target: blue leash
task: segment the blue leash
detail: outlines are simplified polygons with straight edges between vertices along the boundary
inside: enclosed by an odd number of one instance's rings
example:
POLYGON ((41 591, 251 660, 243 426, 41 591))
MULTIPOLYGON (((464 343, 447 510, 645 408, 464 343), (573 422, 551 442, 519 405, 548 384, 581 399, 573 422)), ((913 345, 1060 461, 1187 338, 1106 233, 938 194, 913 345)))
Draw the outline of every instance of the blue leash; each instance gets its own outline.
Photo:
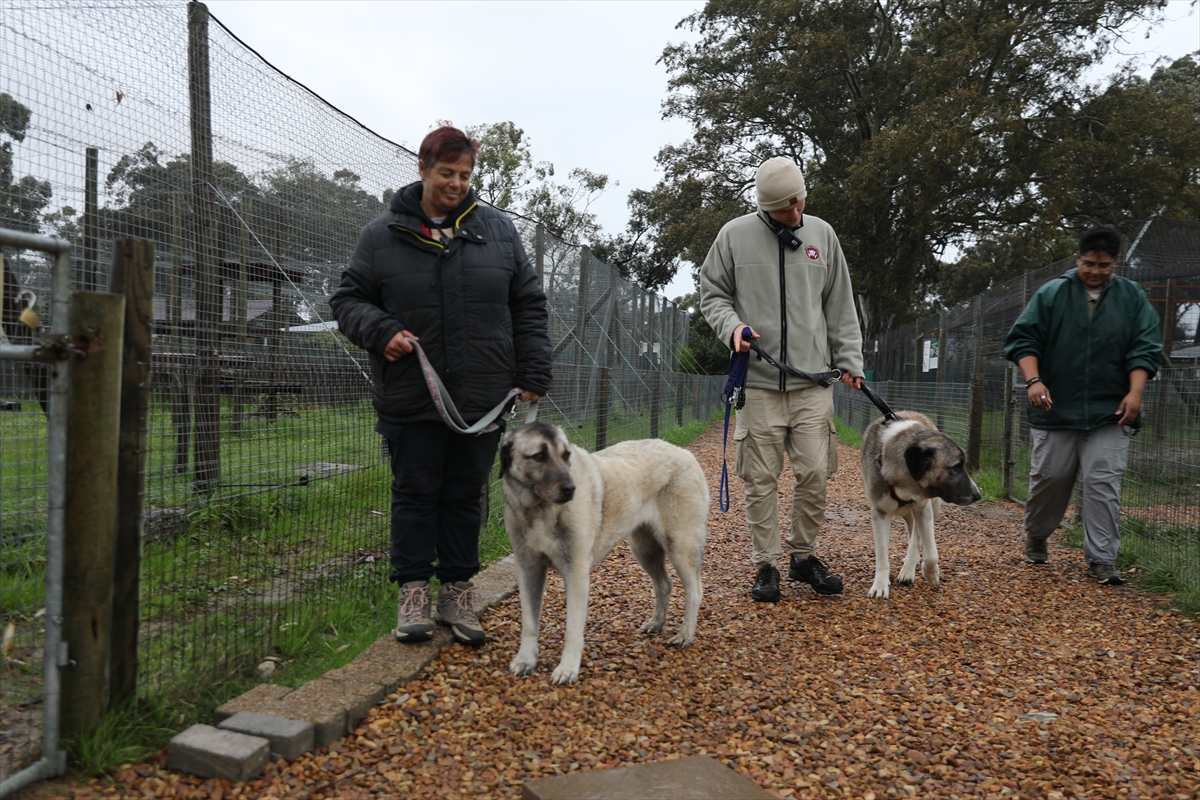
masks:
MULTIPOLYGON (((722 467, 719 485, 719 507, 722 512, 727 512, 730 505, 728 474, 726 459, 728 431, 731 412, 735 407, 740 410, 745 404, 745 391, 744 386, 749 364, 749 352, 735 351, 731 353, 728 379, 722 394, 722 400, 725 404, 722 467)), ((746 327, 743 332, 744 337, 750 337, 750 328, 746 327)))

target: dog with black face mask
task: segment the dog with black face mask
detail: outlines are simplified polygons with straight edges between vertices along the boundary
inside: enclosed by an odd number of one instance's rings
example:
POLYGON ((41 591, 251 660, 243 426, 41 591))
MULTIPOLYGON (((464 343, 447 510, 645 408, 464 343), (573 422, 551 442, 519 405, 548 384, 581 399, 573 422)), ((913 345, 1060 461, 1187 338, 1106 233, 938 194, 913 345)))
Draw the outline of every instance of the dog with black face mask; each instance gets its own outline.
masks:
POLYGON ((862 471, 874 535, 876 562, 874 580, 867 597, 888 599, 890 592, 889 540, 893 517, 903 517, 909 530, 908 549, 897 578, 897 584, 913 584, 919 562, 925 582, 937 586, 940 576, 933 521, 940 515, 943 501, 966 506, 980 499, 981 493, 967 472, 965 453, 953 439, 938 430, 928 418, 916 412, 901 411, 895 420, 878 419, 865 431, 861 451, 862 471))

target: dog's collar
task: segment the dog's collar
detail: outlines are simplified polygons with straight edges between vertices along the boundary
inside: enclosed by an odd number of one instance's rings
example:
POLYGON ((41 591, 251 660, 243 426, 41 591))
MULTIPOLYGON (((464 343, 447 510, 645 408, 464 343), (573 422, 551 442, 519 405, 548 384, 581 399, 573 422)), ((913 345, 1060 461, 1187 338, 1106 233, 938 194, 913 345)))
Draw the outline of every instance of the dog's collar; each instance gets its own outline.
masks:
MULTIPOLYGON (((903 500, 896 494, 894 486, 889 483, 889 495, 895 500, 899 506, 915 505, 915 499, 903 500)), ((882 476, 882 447, 876 460, 882 476)))

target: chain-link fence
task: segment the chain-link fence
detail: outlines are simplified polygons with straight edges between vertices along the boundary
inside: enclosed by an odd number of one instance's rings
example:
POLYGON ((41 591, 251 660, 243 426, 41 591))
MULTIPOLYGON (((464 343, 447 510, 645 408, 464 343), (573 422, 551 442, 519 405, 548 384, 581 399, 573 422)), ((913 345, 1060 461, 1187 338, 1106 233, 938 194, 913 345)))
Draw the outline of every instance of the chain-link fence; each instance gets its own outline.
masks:
MULTIPOLYGON (((366 358, 338 333, 327 303, 364 224, 385 211, 392 192, 418 178, 415 154, 378 136, 275 69, 194 3, 156 2, 87 4, 0 0, 0 133, 5 159, 0 175, 0 226, 59 236, 75 245, 74 288, 106 290, 114 237, 138 237, 155 241, 152 389, 148 420, 142 573, 141 675, 144 685, 194 675, 228 674, 268 653, 278 632, 315 613, 332 597, 370 590, 386 579, 390 476, 374 426, 366 358)), ((711 417, 719 404, 720 379, 678 372, 689 318, 672 304, 631 284, 580 247, 556 239, 532 220, 513 218, 549 295, 556 384, 542 403, 542 417, 565 425, 574 440, 594 448, 711 417)), ((45 398, 45 375, 34 367, 0 365, 0 395, 7 409, 0 439, 4 587, 3 623, 16 622, 19 637, 38 627, 43 519, 33 509, 45 422, 37 400, 45 398)), ((36 252, 9 251, 10 272, 39 311, 50 301, 48 261, 36 252)), ((8 678, 28 647, 6 637, 0 708, 20 707, 38 693, 8 678)), ((500 525, 500 502, 492 502, 490 525, 500 525)))
MULTIPOLYGON (((1156 378, 1148 383, 1143 399, 1141 432, 1132 441, 1122 500, 1123 548, 1135 548, 1171 573, 1174 581, 1195 591, 1200 585, 1200 403, 1200 223, 1155 218, 1132 226, 1126 234, 1118 273, 1139 283, 1160 315, 1166 359, 1156 378)), ((865 346, 869 381, 879 394, 895 408, 921 410, 968 450, 969 460, 979 468, 994 471, 1005 493, 1022 502, 1027 497, 1030 444, 1023 385, 1019 372, 1002 357, 1005 337, 1033 292, 1050 279, 1074 267, 1074 259, 1067 259, 1012 279, 944 313, 883 333, 865 346)), ((837 416, 860 431, 880 413, 859 393, 837 390, 837 416)))

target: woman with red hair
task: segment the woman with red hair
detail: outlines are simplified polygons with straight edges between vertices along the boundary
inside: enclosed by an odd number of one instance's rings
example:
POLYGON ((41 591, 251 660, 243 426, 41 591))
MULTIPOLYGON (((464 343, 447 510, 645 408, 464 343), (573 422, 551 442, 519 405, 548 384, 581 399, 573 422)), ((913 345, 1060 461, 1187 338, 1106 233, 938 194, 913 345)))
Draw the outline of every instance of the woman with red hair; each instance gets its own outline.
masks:
POLYGON ((470 425, 503 401, 512 388, 521 388, 521 401, 537 401, 551 386, 551 360, 546 297, 511 220, 499 210, 478 204, 470 184, 479 144, 457 128, 442 126, 425 136, 418 152, 419 181, 402 188, 391 199, 390 210, 364 227, 350 262, 330 303, 343 334, 370 354, 378 432, 387 440, 392 465, 391 580, 400 584, 395 638, 403 643, 431 639, 435 615, 463 644, 482 645, 486 636, 473 609, 473 577, 479 570, 480 494, 492 466, 503 429, 503 421, 475 436, 460 434, 444 423, 428 390, 412 343, 418 341, 464 420, 470 425), (440 583, 434 612, 430 581, 435 575, 440 583))

